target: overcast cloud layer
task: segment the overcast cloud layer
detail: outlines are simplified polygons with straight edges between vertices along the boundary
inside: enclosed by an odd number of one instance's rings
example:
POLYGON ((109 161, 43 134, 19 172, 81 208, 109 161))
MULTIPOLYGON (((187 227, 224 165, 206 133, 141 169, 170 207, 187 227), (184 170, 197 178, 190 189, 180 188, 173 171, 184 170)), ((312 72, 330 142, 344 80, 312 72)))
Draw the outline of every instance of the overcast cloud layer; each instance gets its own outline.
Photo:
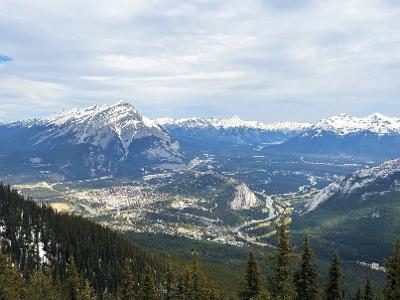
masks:
POLYGON ((400 116, 400 5, 397 0, 320 0, 210 1, 206 0, 188 1, 173 0, 85 1, 28 1, 0 0, 0 120, 11 120, 44 115, 70 107, 113 102, 123 99, 132 103, 148 117, 171 116, 185 116, 228 117, 236 113, 244 118, 265 121, 287 120, 310 121, 342 112, 361 116, 375 111, 400 116))

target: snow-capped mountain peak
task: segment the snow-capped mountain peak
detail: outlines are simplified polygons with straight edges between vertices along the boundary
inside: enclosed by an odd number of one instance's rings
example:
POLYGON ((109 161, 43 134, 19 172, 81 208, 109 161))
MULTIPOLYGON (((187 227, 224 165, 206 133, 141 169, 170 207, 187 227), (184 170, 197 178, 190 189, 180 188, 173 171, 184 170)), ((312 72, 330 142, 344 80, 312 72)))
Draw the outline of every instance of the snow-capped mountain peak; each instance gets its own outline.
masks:
POLYGON ((50 141, 55 138, 66 137, 69 143, 86 143, 98 146, 104 149, 112 148, 117 138, 120 143, 121 147, 117 150, 120 154, 120 159, 123 160, 127 158, 129 154, 129 148, 133 141, 148 137, 153 137, 161 140, 165 140, 173 146, 173 152, 178 152, 179 146, 159 124, 143 116, 136 110, 134 106, 124 100, 111 105, 95 105, 85 108, 74 108, 70 110, 57 113, 50 116, 38 119, 33 119, 14 123, 9 125, 16 127, 38 127, 45 128, 36 138, 35 144, 38 145, 50 141))
POLYGON ((265 123, 257 121, 250 121, 241 119, 239 116, 235 115, 232 117, 227 119, 207 118, 180 118, 176 119, 168 118, 160 118, 155 121, 162 126, 176 126, 192 128, 204 128, 208 127, 221 128, 245 128, 258 129, 268 131, 275 131, 279 130, 284 131, 301 131, 311 126, 312 125, 307 123, 289 122, 281 122, 265 123))
MULTIPOLYGON (((120 120, 127 117, 132 120, 136 120, 141 121, 143 118, 132 105, 127 102, 120 101, 112 105, 94 105, 87 108, 75 108, 64 112, 60 112, 45 118, 38 119, 44 123, 48 123, 56 125, 64 125, 68 123, 82 123, 86 122, 90 119, 91 120, 100 121, 100 119, 104 121, 106 119, 107 123, 116 123, 120 120)), ((156 124, 151 124, 154 126, 156 124)))
POLYGON ((224 129, 231 128, 245 128, 258 129, 266 131, 272 131, 303 132, 307 135, 318 134, 329 131, 341 136, 356 132, 368 131, 379 135, 396 134, 400 134, 400 119, 386 116, 379 113, 374 113, 365 117, 355 117, 346 113, 342 113, 325 119, 322 119, 313 125, 308 123, 288 122, 277 122, 267 123, 256 121, 243 120, 237 115, 227 119, 205 118, 180 118, 176 119, 168 118, 160 118, 155 121, 162 126, 170 127, 203 128, 211 127, 224 129))
POLYGON ((327 119, 323 119, 319 121, 313 126, 311 130, 315 131, 319 134, 326 131, 331 131, 339 135, 343 136, 351 133, 364 131, 368 131, 375 134, 380 135, 384 135, 396 133, 396 134, 400 133, 400 119, 385 116, 379 113, 374 113, 368 116, 359 118, 360 117, 354 117, 345 113, 343 113, 336 116, 331 117, 327 119))

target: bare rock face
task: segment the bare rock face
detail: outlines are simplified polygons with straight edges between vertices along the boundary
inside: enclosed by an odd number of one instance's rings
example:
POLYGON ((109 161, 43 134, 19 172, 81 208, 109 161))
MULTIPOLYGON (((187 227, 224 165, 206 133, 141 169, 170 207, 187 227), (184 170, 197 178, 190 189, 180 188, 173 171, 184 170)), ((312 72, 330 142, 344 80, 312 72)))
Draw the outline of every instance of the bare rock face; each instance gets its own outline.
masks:
POLYGON ((246 184, 242 183, 236 187, 236 190, 234 198, 230 203, 230 208, 233 210, 240 210, 249 209, 253 207, 259 206, 259 202, 256 196, 246 184))

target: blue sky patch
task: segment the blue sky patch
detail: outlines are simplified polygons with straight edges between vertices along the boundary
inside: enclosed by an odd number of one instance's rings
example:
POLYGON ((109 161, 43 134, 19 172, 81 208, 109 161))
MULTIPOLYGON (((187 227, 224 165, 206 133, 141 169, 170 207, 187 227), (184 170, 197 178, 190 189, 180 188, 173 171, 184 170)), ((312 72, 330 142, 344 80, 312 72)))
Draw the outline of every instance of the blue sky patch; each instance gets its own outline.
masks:
POLYGON ((0 63, 3 63, 8 62, 12 60, 12 58, 8 56, 0 54, 0 63))

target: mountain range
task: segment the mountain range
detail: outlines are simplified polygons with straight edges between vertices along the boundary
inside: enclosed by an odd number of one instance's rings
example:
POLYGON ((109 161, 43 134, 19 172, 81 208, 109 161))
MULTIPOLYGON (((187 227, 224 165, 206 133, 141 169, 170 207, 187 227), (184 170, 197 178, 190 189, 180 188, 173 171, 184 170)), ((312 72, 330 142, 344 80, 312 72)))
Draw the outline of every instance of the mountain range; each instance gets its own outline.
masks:
POLYGON ((266 123, 242 120, 238 117, 223 120, 198 118, 182 119, 175 119, 163 118, 156 121, 167 129, 176 139, 186 145, 193 145, 204 148, 205 143, 208 147, 217 145, 222 146, 231 145, 266 144, 271 151, 300 154, 351 155, 376 157, 386 159, 395 157, 400 154, 400 119, 388 117, 378 113, 374 113, 366 117, 358 118, 346 114, 342 114, 318 121, 314 124, 290 122, 284 122, 266 123))
POLYGON ((378 113, 362 118, 353 117, 347 114, 342 114, 326 119, 321 120, 300 134, 286 141, 284 144, 277 146, 280 151, 285 151, 297 153, 314 154, 349 155, 376 157, 387 159, 400 155, 400 119, 388 117, 378 113))
POLYGON ((370 157, 382 161, 400 155, 400 119, 387 117, 376 113, 363 118, 359 118, 344 114, 321 120, 314 124, 290 122, 267 123, 243 120, 236 116, 230 119, 200 118, 177 119, 165 118, 154 120, 144 117, 130 103, 121 101, 113 105, 96 105, 86 108, 78 108, 58 113, 47 117, 14 122, 0 125, 0 153, 3 158, 0 162, 4 172, 11 172, 18 166, 20 172, 35 168, 45 172, 54 172, 64 177, 80 178, 142 174, 144 168, 168 163, 183 164, 194 158, 198 150, 223 150, 228 146, 257 146, 266 151, 282 153, 298 154, 370 157), (12 166, 6 162, 13 162, 12 166))
POLYGON ((157 119, 156 121, 170 132, 176 139, 185 144, 200 146, 204 149, 204 145, 211 146, 260 144, 271 143, 280 143, 305 131, 312 125, 307 123, 287 122, 263 123, 264 122, 242 120, 237 115, 229 119, 201 118, 182 118, 178 119, 164 118, 157 119))

